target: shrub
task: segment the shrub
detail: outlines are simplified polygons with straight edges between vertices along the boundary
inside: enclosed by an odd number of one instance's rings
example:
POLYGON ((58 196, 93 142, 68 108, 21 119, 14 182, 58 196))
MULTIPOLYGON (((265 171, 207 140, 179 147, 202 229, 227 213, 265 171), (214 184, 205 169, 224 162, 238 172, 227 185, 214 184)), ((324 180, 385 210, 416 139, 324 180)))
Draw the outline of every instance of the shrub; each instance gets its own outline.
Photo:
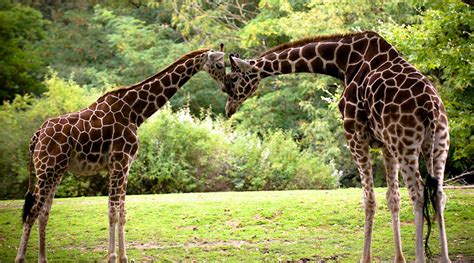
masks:
POLYGON ((256 135, 249 134, 236 137, 232 146, 235 160, 232 173, 235 190, 272 190, 295 189, 327 189, 337 187, 337 182, 336 171, 332 166, 324 164, 322 160, 315 157, 315 155, 307 151, 300 151, 297 144, 289 134, 285 134, 281 130, 273 133, 269 133, 263 136, 263 140, 258 139, 256 135))
MULTIPOLYGON (((65 81, 53 74, 45 81, 45 85, 48 91, 40 98, 34 98, 28 95, 21 96, 17 95, 13 101, 0 106, 0 123, 4 124, 0 132, 0 198, 22 197, 27 188, 28 181, 29 143, 31 137, 35 131, 46 119, 67 112, 75 111, 89 104, 93 99, 93 93, 88 92, 72 82, 65 81)), ((57 195, 62 196, 66 184, 60 184, 57 195)), ((70 187, 77 187, 74 182, 70 187)))
POLYGON ((219 126, 219 122, 213 122, 208 116, 203 120, 193 118, 186 107, 174 114, 170 107, 166 107, 157 113, 139 129, 140 147, 137 159, 132 166, 130 174, 129 189, 131 193, 154 193, 177 192, 208 191, 231 190, 230 181, 225 176, 229 167, 227 157, 228 153, 225 147, 225 133, 219 126))
MULTIPOLYGON (((281 131, 253 132, 243 129, 234 129, 231 122, 211 118, 210 114, 204 114, 199 118, 192 115, 186 106, 175 113, 170 106, 166 106, 154 115, 139 128, 140 147, 137 158, 133 164, 129 175, 128 194, 135 194, 207 191, 251 190, 316 189, 336 187, 337 179, 334 168, 309 149, 303 151, 290 134, 281 131)), ((28 146, 31 135, 47 118, 83 108, 93 101, 97 94, 87 90, 70 81, 65 81, 53 74, 45 83, 48 90, 43 97, 19 96, 10 103, 0 106, 0 120, 5 126, 0 132, 0 198, 21 198, 26 190, 28 182, 28 146)), ((106 172, 92 176, 84 177, 66 174, 58 188, 56 196, 76 196, 106 195, 108 190, 108 177, 106 172)))
POLYGON ((170 107, 166 107, 157 113, 139 129, 140 147, 137 159, 132 166, 129 179, 129 187, 128 192, 133 194, 152 193, 207 191, 250 190, 270 190, 324 188, 324 189, 337 187, 337 178, 333 167, 316 158, 306 151, 300 152, 298 145, 290 136, 280 131, 266 134, 260 139, 255 133, 235 131, 225 126, 228 124, 220 120, 212 120, 208 115, 201 120, 192 116, 186 108, 174 113, 170 107))

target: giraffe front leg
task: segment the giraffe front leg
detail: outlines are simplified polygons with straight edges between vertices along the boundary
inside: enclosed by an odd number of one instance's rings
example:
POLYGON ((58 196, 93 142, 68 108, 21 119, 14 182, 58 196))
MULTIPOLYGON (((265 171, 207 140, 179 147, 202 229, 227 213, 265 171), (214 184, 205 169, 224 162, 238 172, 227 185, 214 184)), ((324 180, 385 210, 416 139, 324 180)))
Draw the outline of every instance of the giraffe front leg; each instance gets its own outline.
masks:
POLYGON ((384 164, 386 173, 387 189, 386 198, 387 202, 387 206, 392 214, 392 225, 393 231, 394 247, 395 253, 394 262, 406 262, 403 254, 401 241, 399 212, 400 210, 400 197, 398 181, 398 163, 391 153, 387 148, 383 147, 382 151, 383 155, 384 164))
POLYGON ((115 251, 115 229, 117 228, 118 235, 119 257, 119 262, 129 262, 126 254, 125 233, 126 214, 125 205, 125 199, 128 173, 130 165, 133 159, 126 154, 119 153, 112 156, 113 163, 112 161, 109 165, 110 172, 109 199, 109 218, 110 226, 109 249, 109 262, 116 262, 117 258, 117 255, 115 251))
POLYGON ((118 232, 120 262, 123 263, 128 262, 128 258, 126 254, 125 230, 126 218, 125 199, 126 193, 127 179, 127 174, 124 174, 125 177, 124 182, 121 188, 119 208, 118 232))
POLYGON ((116 252, 115 241, 115 231, 117 226, 118 218, 118 212, 117 214, 118 206, 118 199, 116 195, 112 195, 112 191, 109 191, 109 202, 108 207, 109 213, 108 211, 109 225, 109 241, 108 258, 108 262, 111 263, 115 263, 117 258, 116 252))
MULTIPOLYGON (((125 196, 122 197, 124 198, 121 198, 119 214, 118 229, 119 249, 120 261, 121 263, 128 262, 128 258, 126 254, 125 230, 126 217, 125 202, 125 196)), ((122 194, 125 195, 125 192, 122 194)))

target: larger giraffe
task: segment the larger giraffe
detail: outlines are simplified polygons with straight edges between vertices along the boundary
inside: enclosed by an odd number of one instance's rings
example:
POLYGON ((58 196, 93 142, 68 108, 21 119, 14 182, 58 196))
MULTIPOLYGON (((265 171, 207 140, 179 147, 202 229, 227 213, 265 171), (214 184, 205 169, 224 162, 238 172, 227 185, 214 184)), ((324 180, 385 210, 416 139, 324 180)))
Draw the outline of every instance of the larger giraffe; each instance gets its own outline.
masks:
POLYGON ((309 72, 326 74, 344 80, 345 88, 339 104, 339 109, 342 115, 347 142, 360 174, 363 187, 363 194, 365 221, 364 231, 365 235, 362 262, 371 262, 371 246, 373 222, 376 204, 369 147, 381 147, 385 166, 388 190, 386 195, 388 207, 392 214, 393 235, 395 246, 395 262, 404 262, 400 234, 400 221, 399 217, 400 199, 398 180, 399 170, 409 190, 415 215, 416 233, 416 262, 424 262, 423 243, 423 220, 425 215, 430 229, 429 215, 423 212, 429 200, 423 190, 434 191, 432 201, 439 227, 441 248, 441 258, 443 262, 449 262, 448 252, 443 213, 445 205, 445 197, 443 186, 444 169, 449 145, 448 122, 445 109, 435 88, 430 81, 404 59, 393 46, 376 33, 372 32, 360 33, 309 38, 281 45, 266 52, 256 59, 244 60, 230 55, 232 70, 226 77, 224 92, 228 93, 226 112, 229 117, 236 111, 241 103, 255 92, 260 80, 270 76, 299 72, 309 72), (429 174, 424 184, 419 172, 418 161, 421 152, 424 157, 429 174))
POLYGON ((39 262, 46 262, 45 239, 46 227, 54 194, 64 172, 68 170, 79 175, 95 174, 101 170, 108 170, 110 178, 109 191, 109 241, 108 258, 109 262, 115 262, 117 258, 115 243, 116 227, 118 231, 119 261, 127 262, 124 232, 126 219, 125 200, 128 172, 138 148, 137 129, 143 122, 167 102, 195 73, 204 70, 216 80, 222 83, 225 74, 224 53, 207 49, 203 49, 186 54, 165 69, 145 80, 134 85, 110 91, 86 108, 80 111, 66 114, 46 121, 35 133, 30 142, 30 174, 33 166, 36 172, 36 186, 33 193, 27 192, 23 214, 23 231, 15 262, 23 262, 31 229, 38 217, 39 241, 39 262))

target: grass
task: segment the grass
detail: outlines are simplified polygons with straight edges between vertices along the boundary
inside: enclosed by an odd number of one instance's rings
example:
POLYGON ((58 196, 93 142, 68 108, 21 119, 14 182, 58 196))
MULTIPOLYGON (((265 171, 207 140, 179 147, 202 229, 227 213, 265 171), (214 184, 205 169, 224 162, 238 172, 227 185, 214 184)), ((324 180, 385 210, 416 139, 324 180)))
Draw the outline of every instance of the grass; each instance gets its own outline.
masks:
MULTIPOLYGON (((127 196, 128 221, 126 227, 127 251, 129 258, 139 261, 192 261, 281 261, 306 259, 345 262, 357 262, 362 251, 363 229, 362 189, 340 189, 327 191, 233 192, 127 196)), ((50 262, 77 261, 102 261, 106 259, 108 242, 107 197, 102 197, 55 199, 48 226, 47 239, 47 253, 50 262)), ((474 259, 474 189, 468 190, 446 190, 448 200, 445 215, 451 260, 463 258, 474 259)), ((23 204, 22 200, 0 201, 0 262, 13 262, 21 234, 20 210, 23 204)), ((375 220, 373 243, 373 255, 376 260, 389 261, 393 254, 392 234, 390 214, 385 203, 385 189, 379 188, 376 192, 378 204, 375 220)), ((414 260, 414 225, 411 205, 406 190, 402 190, 403 199, 401 213, 403 249, 407 260, 414 260)), ((37 231, 33 230, 27 253, 27 259, 32 262, 38 259, 37 231)), ((439 254, 437 226, 430 241, 433 252, 439 254)))

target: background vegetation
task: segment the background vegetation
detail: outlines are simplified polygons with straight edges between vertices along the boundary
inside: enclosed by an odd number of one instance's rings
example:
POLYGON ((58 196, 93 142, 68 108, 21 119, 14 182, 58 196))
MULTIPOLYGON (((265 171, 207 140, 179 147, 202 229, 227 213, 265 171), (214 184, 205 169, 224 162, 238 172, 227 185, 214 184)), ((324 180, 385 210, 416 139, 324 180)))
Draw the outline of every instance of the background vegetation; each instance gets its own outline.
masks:
MULTIPOLYGON (((347 1, 325 0, 297 1, 279 0, 241 1, 162 1, 140 0, 53 1, 33 0, 12 1, 0 0, 0 124, 0 199, 22 197, 27 187, 28 139, 46 118, 85 107, 106 90, 115 86, 135 83, 156 72, 190 50, 205 47, 217 47, 220 42, 225 43, 227 52, 237 52, 246 57, 251 57, 274 45, 308 36, 366 30, 375 30, 390 41, 412 63, 425 73, 438 87, 449 114, 452 140, 446 172, 448 178, 474 169, 473 63, 473 7, 458 0, 440 1, 347 1)), ((342 84, 334 78, 304 74, 283 76, 267 79, 261 84, 257 95, 249 100, 231 120, 222 118, 225 98, 216 85, 206 74, 200 73, 181 89, 168 106, 150 119, 139 131, 141 146, 138 158, 132 167, 129 188, 130 194, 233 190, 324 189, 358 185, 357 173, 344 140, 339 115, 335 106, 342 91, 342 84)), ((107 178, 103 173, 95 176, 83 178, 67 175, 62 182, 57 196, 106 195, 107 178)), ((377 185, 384 185, 382 163, 378 156, 374 164, 377 185)))

